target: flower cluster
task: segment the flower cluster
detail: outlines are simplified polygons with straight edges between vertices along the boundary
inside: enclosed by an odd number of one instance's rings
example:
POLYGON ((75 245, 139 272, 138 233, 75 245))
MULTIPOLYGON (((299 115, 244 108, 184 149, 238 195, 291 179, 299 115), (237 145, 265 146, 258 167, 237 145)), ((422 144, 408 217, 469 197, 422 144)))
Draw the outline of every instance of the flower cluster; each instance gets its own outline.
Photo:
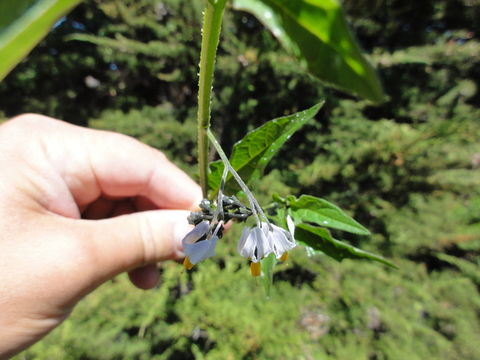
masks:
POLYGON ((232 166, 212 133, 208 131, 208 136, 221 158, 224 168, 216 203, 216 208, 212 209, 211 202, 204 198, 200 204, 201 211, 190 213, 189 222, 195 225, 194 229, 186 235, 183 241, 184 252, 186 256, 184 262, 185 268, 190 269, 200 261, 215 255, 215 249, 217 242, 223 235, 223 224, 230 220, 245 221, 253 214, 257 225, 252 228, 247 228, 243 230, 238 246, 238 250, 242 256, 251 260, 250 268, 252 276, 258 276, 262 273, 260 260, 273 253, 278 260, 285 261, 288 257, 288 251, 296 246, 293 235, 293 222, 287 217, 288 231, 270 223, 267 217, 251 192, 232 166), (231 174, 247 197, 251 208, 245 206, 234 196, 225 196, 223 192, 228 173, 231 174))
MULTIPOLYGON (((251 274, 258 277, 261 273, 260 260, 273 253, 278 260, 285 261, 288 257, 288 251, 296 246, 292 233, 270 223, 265 218, 266 222, 258 222, 256 226, 245 228, 242 233, 237 248, 241 256, 250 259, 251 274)), ((191 222, 196 222, 195 228, 184 237, 183 242, 184 251, 186 256, 184 262, 185 268, 190 269, 199 262, 215 255, 215 249, 217 242, 223 235, 223 227, 225 215, 229 213, 225 209, 221 215, 218 211, 211 211, 210 204, 204 201, 201 205, 202 212, 193 213, 190 218, 191 222), (223 219, 218 221, 219 217, 223 219)), ((234 199, 239 207, 250 210, 242 204, 235 197, 234 199)), ((228 197, 227 202, 232 204, 232 199, 228 197)))

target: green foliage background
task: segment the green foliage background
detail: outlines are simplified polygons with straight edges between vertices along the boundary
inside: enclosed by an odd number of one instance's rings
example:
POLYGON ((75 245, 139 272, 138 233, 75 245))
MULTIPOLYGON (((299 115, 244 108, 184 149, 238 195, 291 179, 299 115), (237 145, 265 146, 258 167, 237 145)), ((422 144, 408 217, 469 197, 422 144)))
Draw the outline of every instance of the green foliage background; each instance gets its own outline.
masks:
MULTIPOLYGON (((251 15, 227 10, 215 81, 213 127, 227 150, 250 129, 270 119, 309 107, 325 96, 327 102, 320 115, 289 141, 255 188, 264 204, 273 190, 282 195, 308 193, 334 201, 372 231, 373 237, 342 237, 361 248, 379 253, 394 261, 401 269, 394 270, 375 264, 345 260, 340 264, 321 256, 309 257, 303 248, 295 249, 288 262, 277 267, 271 298, 266 300, 262 286, 250 277, 246 264, 234 251, 240 229, 234 228, 219 246, 218 256, 186 272, 177 263, 162 263, 162 284, 155 291, 143 292, 132 288, 123 275, 93 293, 77 307, 71 318, 41 342, 19 355, 18 359, 434 359, 479 359, 480 261, 480 91, 480 5, 477 1, 445 0, 430 2, 387 0, 344 1, 356 34, 378 68, 390 101, 377 107, 325 87, 299 69, 295 61, 282 50, 273 37, 251 15)), ((42 44, 0 84, 0 119, 31 110, 84 125, 123 132, 161 149, 195 177, 195 129, 196 79, 200 41, 201 1, 171 0, 89 0, 60 22, 42 44)))

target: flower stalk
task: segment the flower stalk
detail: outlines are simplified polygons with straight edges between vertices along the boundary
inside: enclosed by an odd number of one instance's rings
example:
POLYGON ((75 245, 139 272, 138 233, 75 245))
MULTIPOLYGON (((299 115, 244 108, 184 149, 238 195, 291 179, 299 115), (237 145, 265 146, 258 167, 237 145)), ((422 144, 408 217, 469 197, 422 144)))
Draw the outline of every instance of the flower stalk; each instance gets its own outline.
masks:
POLYGON ((269 221, 263 210, 247 186, 232 166, 223 150, 213 134, 209 128, 207 131, 207 135, 220 157, 225 167, 232 175, 242 190, 246 195, 248 199, 254 215, 259 226, 261 226, 261 222, 258 213, 264 219, 267 225, 271 228, 269 221))
POLYGON ((288 257, 288 251, 296 246, 293 235, 290 231, 291 220, 287 219, 289 231, 270 223, 267 217, 250 190, 230 163, 226 155, 210 129, 208 128, 206 132, 209 139, 219 155, 224 165, 220 188, 217 197, 217 208, 212 212, 208 200, 204 199, 208 204, 203 204, 202 213, 191 213, 189 220, 196 224, 195 228, 182 240, 186 256, 184 267, 189 270, 199 261, 214 256, 217 240, 222 237, 224 221, 229 212, 225 213, 223 208, 224 200, 228 207, 230 202, 235 203, 235 199, 224 196, 223 192, 229 171, 246 195, 251 207, 251 212, 255 217, 258 226, 251 228, 244 228, 237 247, 240 255, 251 260, 250 268, 252 276, 256 277, 261 275, 261 260, 267 256, 273 253, 278 260, 286 261, 288 257), (207 222, 204 215, 208 215, 207 222))

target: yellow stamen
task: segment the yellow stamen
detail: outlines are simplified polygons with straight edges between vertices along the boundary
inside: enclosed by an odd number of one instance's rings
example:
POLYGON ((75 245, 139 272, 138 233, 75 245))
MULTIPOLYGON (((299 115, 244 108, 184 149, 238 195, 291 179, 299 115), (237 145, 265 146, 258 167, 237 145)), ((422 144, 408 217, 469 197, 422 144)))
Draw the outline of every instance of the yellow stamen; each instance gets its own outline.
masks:
POLYGON ((261 263, 259 262, 251 262, 250 265, 251 275, 255 277, 257 277, 261 275, 261 263))
POLYGON ((283 262, 287 261, 289 256, 288 252, 284 252, 280 258, 279 260, 282 262, 283 262))
POLYGON ((188 257, 185 257, 185 258, 183 262, 183 266, 186 268, 184 269, 191 270, 193 268, 194 264, 191 263, 188 257))

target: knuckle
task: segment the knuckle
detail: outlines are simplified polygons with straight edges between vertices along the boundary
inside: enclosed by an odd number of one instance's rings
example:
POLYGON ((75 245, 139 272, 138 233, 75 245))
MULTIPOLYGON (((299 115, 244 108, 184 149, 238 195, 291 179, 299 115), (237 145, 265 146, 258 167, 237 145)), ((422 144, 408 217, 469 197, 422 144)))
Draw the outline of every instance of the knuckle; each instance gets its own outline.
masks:
POLYGON ((54 120, 50 118, 45 116, 33 113, 26 113, 17 116, 9 120, 7 123, 11 126, 23 128, 26 127, 30 128, 37 125, 39 120, 40 121, 50 121, 54 120))
POLYGON ((169 160, 167 156, 161 151, 157 150, 155 150, 156 154, 157 158, 158 156, 159 161, 163 163, 165 162, 169 162, 169 160))
POLYGON ((152 221, 149 216, 140 216, 137 225, 138 237, 140 240, 140 244, 141 248, 140 250, 142 258, 142 263, 145 264, 155 261, 158 252, 156 238, 154 229, 152 221))

